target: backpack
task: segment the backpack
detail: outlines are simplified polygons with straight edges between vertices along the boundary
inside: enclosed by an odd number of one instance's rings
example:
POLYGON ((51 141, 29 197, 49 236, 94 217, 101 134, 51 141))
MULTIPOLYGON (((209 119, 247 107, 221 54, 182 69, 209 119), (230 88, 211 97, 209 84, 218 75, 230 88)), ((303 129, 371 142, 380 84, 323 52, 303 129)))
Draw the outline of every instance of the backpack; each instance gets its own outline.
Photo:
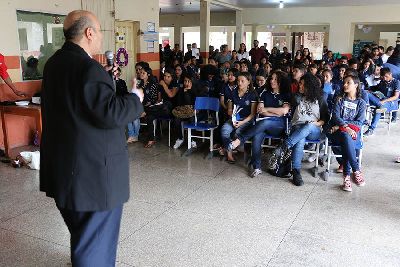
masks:
POLYGON ((270 174, 278 177, 287 178, 291 176, 292 168, 292 164, 291 155, 292 151, 290 149, 286 149, 281 146, 275 148, 272 153, 269 159, 267 169, 270 174))

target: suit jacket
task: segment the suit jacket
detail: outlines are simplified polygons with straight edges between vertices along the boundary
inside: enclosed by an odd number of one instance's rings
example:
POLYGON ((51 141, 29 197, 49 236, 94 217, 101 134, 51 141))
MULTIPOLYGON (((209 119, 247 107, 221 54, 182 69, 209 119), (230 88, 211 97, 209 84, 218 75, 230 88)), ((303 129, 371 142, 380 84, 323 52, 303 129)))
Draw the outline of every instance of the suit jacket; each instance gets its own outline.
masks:
POLYGON ((138 97, 134 94, 116 95, 111 77, 97 61, 93 59, 79 46, 67 41, 47 62, 44 69, 42 88, 42 120, 43 124, 41 148, 40 190, 46 192, 47 196, 54 198, 58 207, 79 211, 98 211, 111 209, 127 201, 129 197, 129 170, 128 155, 125 134, 125 127, 128 123, 138 118, 143 111, 143 107, 138 97))

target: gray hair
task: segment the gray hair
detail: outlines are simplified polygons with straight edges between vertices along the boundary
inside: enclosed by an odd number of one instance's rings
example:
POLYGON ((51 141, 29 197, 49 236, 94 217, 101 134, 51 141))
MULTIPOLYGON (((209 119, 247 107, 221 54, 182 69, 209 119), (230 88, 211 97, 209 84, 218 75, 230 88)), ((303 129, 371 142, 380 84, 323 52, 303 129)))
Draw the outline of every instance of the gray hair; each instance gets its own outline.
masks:
POLYGON ((82 16, 78 18, 80 19, 75 20, 71 26, 67 29, 63 28, 64 35, 67 41, 79 39, 81 38, 86 28, 90 27, 94 28, 91 19, 87 16, 82 16))

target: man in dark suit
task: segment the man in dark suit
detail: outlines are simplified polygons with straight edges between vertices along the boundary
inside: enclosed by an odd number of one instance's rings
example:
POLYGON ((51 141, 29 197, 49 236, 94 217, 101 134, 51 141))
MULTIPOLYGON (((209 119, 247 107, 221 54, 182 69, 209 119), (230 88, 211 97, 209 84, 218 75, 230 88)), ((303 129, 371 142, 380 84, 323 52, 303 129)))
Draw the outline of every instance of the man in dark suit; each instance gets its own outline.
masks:
POLYGON ((112 79, 107 72, 92 56, 101 52, 102 42, 102 34, 99 22, 95 15, 86 11, 72 11, 65 19, 64 26, 65 44, 48 61, 44 69, 42 100, 43 132, 41 146, 40 190, 46 192, 47 196, 55 199, 56 204, 71 234, 71 259, 73 266, 114 266, 123 204, 129 197, 129 173, 128 153, 125 140, 124 126, 138 118, 143 111, 142 103, 143 93, 137 90, 132 94, 116 95, 112 79))

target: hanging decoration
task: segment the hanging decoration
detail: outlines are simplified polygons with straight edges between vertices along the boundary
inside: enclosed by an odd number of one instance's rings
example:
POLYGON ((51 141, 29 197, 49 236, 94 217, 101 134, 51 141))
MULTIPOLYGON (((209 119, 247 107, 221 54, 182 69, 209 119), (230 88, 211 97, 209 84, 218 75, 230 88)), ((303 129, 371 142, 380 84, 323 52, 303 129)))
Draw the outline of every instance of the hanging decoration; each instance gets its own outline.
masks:
POLYGON ((116 56, 116 61, 119 66, 124 67, 128 65, 128 54, 125 48, 122 47, 118 49, 116 56), (121 55, 123 55, 123 62, 121 59, 121 55))

